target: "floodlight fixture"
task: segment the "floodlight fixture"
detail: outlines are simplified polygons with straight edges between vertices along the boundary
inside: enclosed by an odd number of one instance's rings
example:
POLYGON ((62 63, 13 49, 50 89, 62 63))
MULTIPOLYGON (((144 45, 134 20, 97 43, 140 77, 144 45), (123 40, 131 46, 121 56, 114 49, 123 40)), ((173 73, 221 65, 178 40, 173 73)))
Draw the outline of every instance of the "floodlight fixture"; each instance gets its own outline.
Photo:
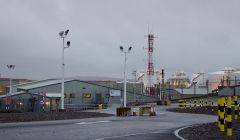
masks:
POLYGON ((123 51, 123 46, 120 46, 120 50, 123 51))
POLYGON ((132 48, 131 45, 128 50, 128 52, 130 52, 132 48))
POLYGON ((68 28, 65 32, 65 36, 68 34, 69 30, 68 28))
POLYGON ((70 47, 70 41, 67 41, 67 47, 70 47))
POLYGON ((7 65, 8 69, 14 69, 15 67, 15 65, 7 65))
POLYGON ((62 38, 63 37, 64 31, 60 31, 59 34, 62 38))

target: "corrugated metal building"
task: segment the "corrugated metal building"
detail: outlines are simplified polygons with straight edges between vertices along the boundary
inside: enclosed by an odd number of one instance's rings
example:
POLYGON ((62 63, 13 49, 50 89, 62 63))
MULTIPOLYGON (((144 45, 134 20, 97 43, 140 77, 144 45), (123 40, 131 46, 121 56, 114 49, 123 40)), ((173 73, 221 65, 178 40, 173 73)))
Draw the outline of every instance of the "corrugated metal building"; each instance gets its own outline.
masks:
MULTIPOLYGON (((92 82, 94 83, 83 81, 77 80, 71 79, 73 80, 65 80, 65 105, 66 107, 72 105, 79 105, 84 106, 82 105, 99 104, 121 104, 122 102, 121 103, 123 96, 123 83, 114 81, 116 82, 111 82, 111 86, 107 86, 106 82, 103 81, 104 84, 100 85, 95 82, 92 82), (121 94, 118 96, 110 96, 110 90, 119 90, 121 94)), ((19 92, 32 94, 41 95, 47 98, 58 97, 60 97, 61 89, 61 80, 57 79, 48 79, 50 80, 37 81, 24 84, 20 84, 12 86, 12 90, 14 94, 14 92, 19 92)), ((135 102, 136 100, 139 102, 146 102, 155 101, 159 99, 156 97, 152 97, 146 96, 142 94, 143 87, 143 83, 134 83, 132 82, 127 84, 127 103, 135 102)))

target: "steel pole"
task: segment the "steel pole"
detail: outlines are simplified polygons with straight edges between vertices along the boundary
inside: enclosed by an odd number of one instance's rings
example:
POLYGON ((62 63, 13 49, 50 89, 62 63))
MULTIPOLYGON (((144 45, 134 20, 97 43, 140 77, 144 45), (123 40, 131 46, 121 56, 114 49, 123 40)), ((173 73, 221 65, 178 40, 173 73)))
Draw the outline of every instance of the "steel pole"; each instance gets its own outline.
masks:
POLYGON ((10 86, 9 95, 13 94, 12 93, 12 78, 10 76, 10 86))
POLYGON ((65 68, 64 59, 64 47, 65 49, 64 44, 64 37, 62 37, 63 41, 62 56, 62 74, 61 89, 61 109, 64 109, 64 66, 65 68))
POLYGON ((125 56, 124 70, 124 107, 126 107, 126 64, 127 58, 126 53, 128 52, 124 52, 125 56))

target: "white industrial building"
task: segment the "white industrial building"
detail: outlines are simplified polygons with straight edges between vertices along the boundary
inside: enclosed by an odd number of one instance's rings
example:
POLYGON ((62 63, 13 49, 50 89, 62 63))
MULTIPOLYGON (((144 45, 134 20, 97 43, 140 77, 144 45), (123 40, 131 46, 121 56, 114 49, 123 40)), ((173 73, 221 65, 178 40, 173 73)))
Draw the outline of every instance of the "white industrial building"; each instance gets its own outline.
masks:
POLYGON ((229 67, 225 67, 225 68, 219 71, 213 72, 208 74, 209 88, 210 90, 214 90, 218 89, 219 85, 220 87, 223 86, 231 86, 238 85, 240 80, 240 69, 236 68, 229 67))

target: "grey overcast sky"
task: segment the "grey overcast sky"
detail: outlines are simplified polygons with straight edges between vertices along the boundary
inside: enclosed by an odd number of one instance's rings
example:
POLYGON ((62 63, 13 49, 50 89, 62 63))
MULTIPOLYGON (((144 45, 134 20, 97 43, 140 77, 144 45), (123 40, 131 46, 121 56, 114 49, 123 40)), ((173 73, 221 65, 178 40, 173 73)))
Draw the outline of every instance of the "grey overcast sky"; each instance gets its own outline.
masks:
POLYGON ((240 43, 240 0, 0 0, 0 72, 2 77, 7 77, 11 76, 17 78, 40 79, 52 78, 61 76, 61 61, 62 41, 58 34, 62 30, 69 29, 70 31, 67 39, 71 41, 71 47, 65 50, 66 76, 92 76, 123 77, 124 54, 120 52, 119 47, 121 45, 125 47, 133 46, 133 49, 128 58, 127 66, 128 72, 128 76, 131 77, 131 72, 135 69, 139 71, 147 68, 147 50, 142 49, 147 46, 147 38, 143 37, 148 34, 148 29, 157 36, 154 43, 154 62, 155 68, 160 69, 164 68, 167 74, 171 74, 178 70, 183 70, 190 74, 194 72, 211 72, 221 69, 226 66, 240 67, 239 61, 240 43), (13 63, 16 67, 11 73, 5 65, 13 63))

